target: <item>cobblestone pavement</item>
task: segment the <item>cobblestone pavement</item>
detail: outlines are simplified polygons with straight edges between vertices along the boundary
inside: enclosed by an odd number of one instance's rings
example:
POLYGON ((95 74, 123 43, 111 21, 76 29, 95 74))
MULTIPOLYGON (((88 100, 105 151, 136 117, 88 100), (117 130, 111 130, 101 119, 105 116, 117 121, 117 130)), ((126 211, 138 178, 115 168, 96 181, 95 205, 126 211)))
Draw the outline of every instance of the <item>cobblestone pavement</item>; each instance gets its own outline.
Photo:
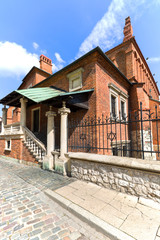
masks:
POLYGON ((60 186, 65 185, 74 180, 54 174, 35 167, 31 167, 8 160, 0 158, 0 239, 3 240, 9 239, 20 240, 39 240, 37 239, 60 240, 108 240, 110 239, 97 232, 86 224, 80 221, 80 220, 69 213, 47 197, 43 192, 47 188, 57 189, 60 186))

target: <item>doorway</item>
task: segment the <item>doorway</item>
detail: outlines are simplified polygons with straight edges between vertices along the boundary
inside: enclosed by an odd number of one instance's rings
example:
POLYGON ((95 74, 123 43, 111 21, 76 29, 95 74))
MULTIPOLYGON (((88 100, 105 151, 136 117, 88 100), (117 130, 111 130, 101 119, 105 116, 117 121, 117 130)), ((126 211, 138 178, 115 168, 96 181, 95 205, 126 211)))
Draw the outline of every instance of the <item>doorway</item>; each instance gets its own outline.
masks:
POLYGON ((40 130, 40 108, 36 108, 38 109, 33 109, 32 112, 32 131, 35 132, 39 132, 40 130))

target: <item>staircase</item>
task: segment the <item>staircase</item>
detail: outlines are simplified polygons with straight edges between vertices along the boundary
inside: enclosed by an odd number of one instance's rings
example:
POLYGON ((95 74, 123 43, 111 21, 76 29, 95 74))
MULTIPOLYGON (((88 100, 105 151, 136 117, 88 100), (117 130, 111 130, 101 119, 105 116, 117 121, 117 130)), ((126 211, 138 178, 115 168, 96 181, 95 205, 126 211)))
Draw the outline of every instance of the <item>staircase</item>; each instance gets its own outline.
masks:
POLYGON ((44 157, 46 154, 46 149, 44 144, 26 127, 23 127, 24 137, 24 144, 35 159, 39 164, 42 164, 44 157))

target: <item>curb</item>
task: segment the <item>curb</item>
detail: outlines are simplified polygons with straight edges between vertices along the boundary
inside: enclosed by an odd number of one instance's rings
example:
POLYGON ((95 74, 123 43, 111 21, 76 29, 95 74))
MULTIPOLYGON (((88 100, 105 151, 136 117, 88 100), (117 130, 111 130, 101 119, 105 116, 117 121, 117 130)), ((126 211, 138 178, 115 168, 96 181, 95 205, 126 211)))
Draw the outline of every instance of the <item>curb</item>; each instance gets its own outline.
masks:
POLYGON ((49 189, 48 189, 44 191, 45 194, 53 200, 57 202, 59 204, 64 208, 66 209, 71 213, 75 215, 83 221, 84 221, 92 227, 93 227, 98 231, 99 231, 108 237, 109 237, 114 240, 134 240, 136 239, 132 237, 123 232, 109 224, 104 221, 98 217, 94 215, 88 211, 68 200, 60 195, 49 189))

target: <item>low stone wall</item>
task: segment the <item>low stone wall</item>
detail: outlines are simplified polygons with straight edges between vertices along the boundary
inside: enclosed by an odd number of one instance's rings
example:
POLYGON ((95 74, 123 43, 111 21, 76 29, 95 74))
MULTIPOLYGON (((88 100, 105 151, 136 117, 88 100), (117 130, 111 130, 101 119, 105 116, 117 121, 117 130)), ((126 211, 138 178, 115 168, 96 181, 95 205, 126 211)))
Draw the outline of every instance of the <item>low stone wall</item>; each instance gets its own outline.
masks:
POLYGON ((155 201, 160 203, 160 162, 147 160, 138 159, 112 156, 107 156, 94 154, 78 153, 69 153, 68 156, 71 161, 71 175, 79 179, 92 182, 104 187, 116 190, 122 192, 140 197, 140 196, 151 199, 155 201))

